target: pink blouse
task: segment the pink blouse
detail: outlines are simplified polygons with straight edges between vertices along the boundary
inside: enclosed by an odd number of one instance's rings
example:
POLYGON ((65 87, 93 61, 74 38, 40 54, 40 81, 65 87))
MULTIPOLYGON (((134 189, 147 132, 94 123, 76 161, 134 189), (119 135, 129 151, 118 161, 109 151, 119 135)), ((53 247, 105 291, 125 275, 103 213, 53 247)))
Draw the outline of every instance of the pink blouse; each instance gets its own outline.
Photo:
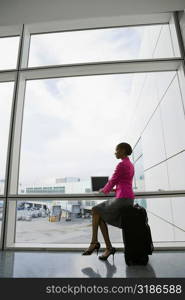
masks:
POLYGON ((132 184, 134 173, 134 166, 131 162, 128 156, 127 156, 118 164, 112 176, 109 180, 107 184, 102 188, 102 192, 106 194, 108 194, 113 188, 116 184, 116 191, 115 189, 116 197, 117 198, 127 198, 134 199, 135 196, 132 188, 132 184))

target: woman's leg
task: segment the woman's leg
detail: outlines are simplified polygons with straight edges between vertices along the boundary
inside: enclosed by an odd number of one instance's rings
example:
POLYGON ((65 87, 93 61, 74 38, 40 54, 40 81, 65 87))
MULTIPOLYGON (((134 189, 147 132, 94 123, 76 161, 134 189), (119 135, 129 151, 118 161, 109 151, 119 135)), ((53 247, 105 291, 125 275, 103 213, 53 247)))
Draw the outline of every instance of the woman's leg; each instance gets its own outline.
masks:
POLYGON ((92 209, 92 233, 91 244, 90 244, 88 249, 86 250, 88 251, 92 251, 95 247, 95 245, 98 241, 98 228, 100 220, 100 216, 93 207, 92 209))
POLYGON ((105 250, 104 254, 107 255, 109 250, 107 250, 111 248, 109 247, 112 247, 111 242, 109 237, 108 228, 105 222, 101 217, 99 213, 97 212, 95 208, 92 208, 92 236, 91 243, 93 243, 89 246, 88 250, 92 250, 94 247, 94 245, 92 245, 98 241, 98 226, 100 226, 101 231, 105 241, 106 246, 106 250, 105 250))
POLYGON ((98 214, 94 208, 92 208, 92 236, 91 243, 96 243, 98 240, 98 228, 100 220, 100 217, 99 212, 98 214))
POLYGON ((112 246, 109 236, 108 227, 105 221, 101 218, 100 219, 100 223, 99 223, 101 231, 105 241, 106 247, 105 252, 104 250, 103 256, 105 256, 109 255, 110 251, 110 250, 112 247, 112 246))
POLYGON ((111 242, 109 237, 108 228, 105 222, 101 217, 99 213, 97 213, 95 208, 93 208, 92 211, 92 238, 91 242, 94 243, 96 243, 98 240, 98 227, 99 225, 104 239, 105 241, 106 247, 109 248, 111 247, 111 242))
MULTIPOLYGON (((109 236, 108 228, 106 223, 105 222, 101 217, 99 213, 96 212, 96 209, 93 208, 92 211, 92 238, 91 243, 96 243, 98 240, 98 227, 99 225, 104 239, 105 240, 106 248, 104 253, 102 254, 104 255, 108 255, 111 247, 112 247, 111 242, 109 236)), ((89 250, 95 246, 91 245, 90 246, 89 250)))
POLYGON ((98 248, 97 247, 96 243, 98 242, 98 228, 100 220, 100 216, 93 207, 92 210, 92 237, 91 242, 88 249, 82 254, 85 255, 87 254, 83 254, 90 251, 93 251, 98 248))
POLYGON ((112 247, 111 242, 109 236, 108 228, 106 223, 105 222, 102 218, 100 218, 100 222, 99 223, 102 234, 105 241, 106 247, 107 248, 108 248, 112 247))

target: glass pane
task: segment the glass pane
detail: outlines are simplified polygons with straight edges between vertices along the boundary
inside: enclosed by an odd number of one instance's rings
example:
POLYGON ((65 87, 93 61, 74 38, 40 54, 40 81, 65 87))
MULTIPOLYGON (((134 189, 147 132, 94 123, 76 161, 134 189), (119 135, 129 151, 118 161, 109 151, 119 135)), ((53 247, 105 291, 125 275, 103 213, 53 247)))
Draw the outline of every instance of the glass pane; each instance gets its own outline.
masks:
MULTIPOLYGON (((39 243, 76 244, 89 242, 91 237, 91 224, 92 220, 91 211, 92 206, 101 201, 89 200, 76 201, 76 200, 64 201, 66 200, 50 201, 44 200, 40 202, 36 200, 34 201, 17 201, 17 212, 16 235, 16 242, 39 243)), ((120 229, 112 227, 110 229, 110 235, 115 243, 120 241, 120 229)), ((104 241, 100 235, 100 241, 104 241)))
POLYGON ((135 184, 134 188, 135 192, 142 191, 146 190, 145 189, 144 180, 144 173, 143 162, 143 158, 142 156, 134 163, 135 171, 135 184))
POLYGON ((29 67, 37 66, 80 63, 125 60, 146 58, 174 57, 174 53, 171 38, 169 25, 154 25, 152 26, 143 26, 105 29, 87 30, 65 32, 41 34, 36 34, 31 36, 30 52, 29 59, 29 67))
MULTIPOLYGON (((92 220, 91 209, 94 205, 101 202, 103 200, 64 200, 50 201, 44 200, 40 201, 36 199, 34 201, 30 200, 17 202, 16 242, 25 243, 40 243, 73 244, 88 243, 91 239, 92 220)), ((154 243, 155 242, 170 242, 185 241, 185 220, 182 212, 185 208, 185 198, 155 198, 151 199, 136 199, 135 202, 143 206, 147 210, 148 216, 148 220, 151 230, 154 243)), ((110 225, 108 225, 109 232, 111 241, 114 243, 122 243, 122 234, 121 229, 110 225)), ((98 238, 100 242, 104 242, 100 229, 99 232, 98 238)))
POLYGON ((6 166, 7 150, 9 133, 10 119, 11 110, 13 93, 14 86, 14 82, 2 82, 4 83, 0 83, 0 139, 1 143, 0 152, 0 194, 4 194, 4 190, 5 172, 6 166))
POLYGON ((18 37, 6 37, 0 38, 0 68, 1 70, 6 69, 15 69, 16 67, 18 55, 19 39, 21 39, 17 36, 18 37))
POLYGON ((184 211, 185 205, 185 197, 180 197, 178 198, 153 198, 145 200, 145 203, 148 214, 149 223, 152 232, 153 240, 157 242, 180 241, 185 241, 185 220, 182 211, 184 211))
POLYGON ((22 136, 19 181, 19 193, 45 193, 49 194, 54 193, 86 193, 91 192, 91 176, 111 176, 118 162, 114 154, 116 145, 123 141, 130 142, 132 147, 141 136, 142 146, 138 144, 134 151, 137 157, 137 153, 142 153, 142 157, 135 163, 135 183, 134 187, 144 191, 173 190, 184 189, 184 171, 185 153, 181 150, 185 148, 185 138, 183 134, 185 127, 185 121, 181 95, 181 88, 176 80, 176 72, 158 72, 144 74, 88 76, 27 81, 25 100, 22 136), (172 118, 176 118, 175 125, 171 125, 172 118))
POLYGON ((94 76, 41 80, 35 80, 27 81, 25 100, 20 162, 19 193, 86 193, 91 192, 91 176, 110 176, 118 162, 115 157, 115 147, 122 139, 124 135, 124 127, 127 123, 129 117, 127 113, 127 106, 132 76, 114 75, 108 75, 104 76, 94 76), (124 120, 122 115, 125 114, 124 120))
POLYGON ((140 138, 133 150, 134 161, 135 161, 143 154, 142 151, 141 139, 140 138))

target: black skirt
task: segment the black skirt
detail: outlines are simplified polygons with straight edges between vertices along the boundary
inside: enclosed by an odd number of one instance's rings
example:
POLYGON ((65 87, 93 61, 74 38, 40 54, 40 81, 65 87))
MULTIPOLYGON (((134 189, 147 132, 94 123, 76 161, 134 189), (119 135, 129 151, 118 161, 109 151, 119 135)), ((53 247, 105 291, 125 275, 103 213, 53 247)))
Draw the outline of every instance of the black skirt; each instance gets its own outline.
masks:
POLYGON ((95 209, 100 215, 103 220, 110 225, 120 228, 124 227, 123 226, 123 209, 129 206, 133 206, 134 202, 134 199, 126 198, 117 198, 119 199, 113 198, 112 200, 112 198, 105 201, 94 206, 95 209))

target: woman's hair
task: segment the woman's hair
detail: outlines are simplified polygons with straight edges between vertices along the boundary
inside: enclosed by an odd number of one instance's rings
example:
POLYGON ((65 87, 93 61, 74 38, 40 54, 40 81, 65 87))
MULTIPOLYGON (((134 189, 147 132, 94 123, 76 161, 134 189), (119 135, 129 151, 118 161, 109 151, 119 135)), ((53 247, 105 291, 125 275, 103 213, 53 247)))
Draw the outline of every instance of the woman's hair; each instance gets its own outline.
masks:
POLYGON ((124 150, 125 154, 129 156, 130 155, 132 154, 132 147, 127 143, 121 143, 117 145, 118 148, 119 146, 119 148, 124 150))

